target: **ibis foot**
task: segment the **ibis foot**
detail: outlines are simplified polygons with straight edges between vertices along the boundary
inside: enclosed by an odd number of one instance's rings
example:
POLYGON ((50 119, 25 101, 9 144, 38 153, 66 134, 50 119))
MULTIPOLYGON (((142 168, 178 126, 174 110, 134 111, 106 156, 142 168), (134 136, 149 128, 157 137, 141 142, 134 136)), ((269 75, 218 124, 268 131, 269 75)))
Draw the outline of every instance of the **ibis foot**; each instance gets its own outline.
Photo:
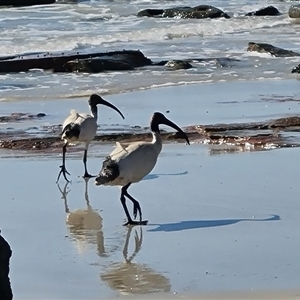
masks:
POLYGON ((65 165, 61 165, 60 167, 61 169, 58 176, 56 183, 58 183, 59 179, 61 175, 62 173, 64 177, 67 182, 70 182, 67 177, 66 174, 70 175, 70 174, 66 169, 65 165))
POLYGON ((96 177, 96 175, 92 175, 88 173, 85 173, 83 176, 83 178, 91 178, 96 177))
POLYGON ((148 224, 148 220, 140 221, 135 221, 131 220, 122 225, 125 226, 131 226, 142 225, 146 225, 148 224))

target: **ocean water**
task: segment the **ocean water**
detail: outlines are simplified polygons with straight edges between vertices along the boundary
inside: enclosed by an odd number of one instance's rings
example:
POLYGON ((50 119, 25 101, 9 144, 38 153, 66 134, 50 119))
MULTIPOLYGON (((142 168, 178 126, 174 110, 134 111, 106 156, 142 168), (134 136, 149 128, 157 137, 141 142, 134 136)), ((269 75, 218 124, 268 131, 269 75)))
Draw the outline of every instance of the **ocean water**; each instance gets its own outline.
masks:
POLYGON ((218 0, 205 2, 193 1, 146 1, 142 0, 130 1, 92 1, 59 1, 55 4, 49 5, 16 8, 8 7, 0 9, 0 23, 1 33, 0 56, 6 56, 25 53, 78 51, 83 53, 119 50, 140 50, 148 57, 154 61, 173 59, 206 58, 205 62, 193 63, 194 68, 188 70, 170 71, 154 68, 142 68, 129 72, 108 72, 95 74, 53 73, 49 71, 35 70, 26 73, 0 74, 0 101, 41 100, 52 100, 86 96, 93 92, 104 94, 113 94, 137 90, 182 84, 225 81, 275 80, 296 78, 296 74, 291 74, 292 68, 300 62, 299 57, 275 58, 270 55, 247 51, 247 46, 249 41, 269 43, 289 50, 300 51, 300 24, 288 18, 288 8, 295 2, 287 1, 222 1, 218 0), (190 19, 142 18, 135 16, 139 11, 148 8, 167 8, 177 6, 195 6, 201 4, 208 4, 218 7, 230 15, 232 19, 190 19), (269 5, 275 6, 282 14, 278 16, 254 17, 244 17, 246 13, 269 5), (215 58, 228 58, 233 60, 223 62, 215 58))

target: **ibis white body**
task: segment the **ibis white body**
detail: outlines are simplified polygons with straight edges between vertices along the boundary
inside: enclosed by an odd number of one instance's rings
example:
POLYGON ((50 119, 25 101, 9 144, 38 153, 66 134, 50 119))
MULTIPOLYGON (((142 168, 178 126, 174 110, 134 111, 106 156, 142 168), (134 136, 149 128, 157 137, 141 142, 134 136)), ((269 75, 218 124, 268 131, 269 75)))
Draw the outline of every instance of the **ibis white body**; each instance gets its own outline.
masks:
POLYGON ((99 175, 95 180, 95 185, 104 185, 121 186, 121 195, 120 199, 128 221, 123 225, 146 225, 147 221, 143 221, 141 208, 139 202, 130 195, 127 190, 131 184, 141 181, 144 177, 152 171, 156 164, 159 155, 162 149, 162 140, 159 129, 159 124, 164 124, 173 128, 182 133, 188 144, 189 142, 188 138, 186 135, 177 125, 168 119, 161 113, 155 112, 152 117, 150 124, 152 135, 152 141, 150 142, 143 141, 124 144, 126 143, 117 143, 116 148, 111 153, 103 162, 102 168, 99 175), (136 218, 138 212, 140 217, 139 221, 132 220, 126 204, 126 196, 133 204, 133 217, 136 218))
POLYGON ((79 113, 75 110, 74 109, 70 111, 70 114, 66 119, 63 124, 63 129, 62 140, 65 140, 67 143, 72 144, 81 143, 85 143, 85 149, 88 149, 88 147, 90 143, 95 137, 97 130, 97 115, 90 114, 84 113, 79 113), (69 137, 68 137, 65 131, 64 133, 65 128, 70 124, 78 125, 79 130, 79 134, 78 137, 73 135, 69 137))
POLYGON ((59 180, 61 174, 63 174, 64 178, 68 181, 66 174, 70 175, 68 171, 66 170, 65 161, 66 148, 68 144, 85 143, 85 147, 83 161, 85 170, 84 177, 92 177, 87 170, 87 153, 90 142, 94 139, 97 131, 97 122, 98 112, 97 105, 100 104, 107 106, 115 110, 124 118, 123 114, 119 110, 119 109, 96 94, 92 94, 89 99, 90 114, 86 113, 78 113, 76 110, 72 109, 69 116, 65 120, 63 124, 62 135, 62 140, 64 140, 63 153, 63 163, 60 167, 61 169, 58 176, 57 181, 59 180))
POLYGON ((113 181, 104 183, 104 185, 124 186, 129 183, 135 183, 141 181, 146 175, 150 173, 155 166, 159 155, 162 149, 162 140, 160 134, 157 132, 152 132, 153 138, 151 142, 135 142, 128 144, 116 142, 116 147, 109 156, 118 166, 119 170, 119 176, 113 181))

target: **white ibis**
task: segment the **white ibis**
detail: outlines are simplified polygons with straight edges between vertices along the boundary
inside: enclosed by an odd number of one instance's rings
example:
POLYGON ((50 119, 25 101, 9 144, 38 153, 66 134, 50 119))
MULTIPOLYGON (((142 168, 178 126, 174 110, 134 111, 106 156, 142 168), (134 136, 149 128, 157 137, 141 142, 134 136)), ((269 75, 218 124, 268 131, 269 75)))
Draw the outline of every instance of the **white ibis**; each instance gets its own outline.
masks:
POLYGON ((162 139, 160 135, 159 126, 161 123, 169 126, 180 132, 189 145, 189 140, 186 134, 178 126, 168 119, 161 113, 155 112, 152 117, 150 124, 150 126, 152 133, 152 142, 147 142, 143 141, 126 144, 117 143, 116 148, 111 153, 103 162, 102 170, 95 180, 95 185, 104 185, 121 186, 121 195, 120 199, 128 221, 123 225, 146 225, 148 221, 142 221, 142 214, 139 202, 130 195, 127 190, 131 184, 141 181, 147 174, 149 174, 156 164, 157 160, 162 148, 162 139), (139 221, 133 221, 128 211, 125 196, 133 202, 133 215, 135 220, 138 211, 140 219, 139 221))
POLYGON ((90 108, 91 114, 79 113, 75 110, 71 110, 70 114, 65 120, 63 124, 62 135, 62 140, 64 140, 63 151, 63 161, 60 167, 61 169, 58 175, 57 183, 62 173, 66 181, 68 181, 66 174, 70 175, 70 173, 66 170, 65 161, 66 148, 69 143, 85 143, 85 147, 83 160, 85 172, 83 176, 85 178, 94 177, 88 173, 87 168, 87 153, 90 142, 94 139, 97 129, 97 122, 98 112, 97 105, 100 104, 107 106, 115 110, 124 118, 123 114, 113 105, 96 94, 92 94, 88 101, 90 108))

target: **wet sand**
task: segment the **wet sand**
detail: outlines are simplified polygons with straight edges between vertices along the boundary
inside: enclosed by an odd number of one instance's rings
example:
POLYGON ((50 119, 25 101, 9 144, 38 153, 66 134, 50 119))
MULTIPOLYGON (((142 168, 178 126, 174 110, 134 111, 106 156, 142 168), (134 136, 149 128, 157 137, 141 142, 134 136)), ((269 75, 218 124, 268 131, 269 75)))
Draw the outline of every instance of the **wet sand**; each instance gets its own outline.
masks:
MULTIPOLYGON (((300 299, 299 284, 300 263, 299 258, 300 237, 297 230, 300 216, 299 185, 299 148, 288 148, 264 151, 246 151, 245 147, 232 147, 228 145, 211 145, 196 143, 189 146, 179 143, 169 143, 164 146, 156 168, 141 182, 130 187, 130 193, 140 201, 144 218, 149 220, 149 226, 128 228, 122 226, 125 218, 119 198, 120 190, 116 187, 95 187, 92 179, 87 183, 79 176, 83 174, 82 150, 70 149, 67 155, 67 167, 71 175, 72 183, 66 186, 62 178, 59 185, 55 183, 61 162, 61 152, 1 150, 0 179, 3 187, 0 204, 1 233, 9 242, 13 252, 10 277, 15 299, 106 299, 110 298, 169 299, 300 299)), ((119 107, 126 115, 125 125, 147 126, 151 113, 155 110, 170 111, 168 116, 179 125, 226 123, 259 121, 298 113, 298 81, 258 83, 216 84, 174 88, 111 96, 107 98, 119 107), (184 105, 187 97, 189 105, 184 105), (170 104, 174 97, 174 105, 170 104)), ((27 110, 30 114, 47 113, 41 120, 31 120, 25 126, 58 125, 72 107, 79 107, 86 111, 86 99, 63 101, 61 110, 57 110, 57 102, 0 103, 3 114, 27 110)), ((98 174, 104 157, 112 150, 113 144, 94 145, 90 148, 88 163, 91 174, 98 174)), ((114 121, 119 122, 113 114, 100 113, 100 124, 113 124, 104 130, 117 131, 114 121)), ((24 122, 8 126, 23 128, 24 122)))
MULTIPOLYGON (((100 299, 114 298, 121 295, 137 296, 146 295, 167 297, 172 295, 185 297, 239 291, 249 292, 291 290, 298 290, 300 265, 298 254, 300 239, 297 231, 300 211, 299 186, 298 149, 286 149, 225 155, 213 155, 208 146, 196 144, 190 146, 172 144, 165 145, 157 167, 144 181, 131 187, 130 192, 141 202, 144 217, 150 221, 147 227, 135 227, 130 231, 121 225, 125 221, 119 198, 119 189, 112 187, 96 187, 90 179, 86 196, 84 179, 78 177, 83 171, 81 157, 72 157, 66 162, 72 177, 72 183, 67 186, 64 194, 64 181, 60 182, 61 193, 55 182, 60 162, 56 157, 46 157, 17 159, 3 158, 0 176, 3 187, 0 208, 2 233, 10 243, 13 251, 10 276, 15 299, 100 299), (128 250, 124 249, 127 237, 129 241, 128 250), (131 261, 127 264, 125 258, 131 261)), ((98 173, 103 156, 93 151, 89 164, 91 173, 98 173)), ((106 153, 112 147, 108 145, 101 148, 101 152, 106 153)))

